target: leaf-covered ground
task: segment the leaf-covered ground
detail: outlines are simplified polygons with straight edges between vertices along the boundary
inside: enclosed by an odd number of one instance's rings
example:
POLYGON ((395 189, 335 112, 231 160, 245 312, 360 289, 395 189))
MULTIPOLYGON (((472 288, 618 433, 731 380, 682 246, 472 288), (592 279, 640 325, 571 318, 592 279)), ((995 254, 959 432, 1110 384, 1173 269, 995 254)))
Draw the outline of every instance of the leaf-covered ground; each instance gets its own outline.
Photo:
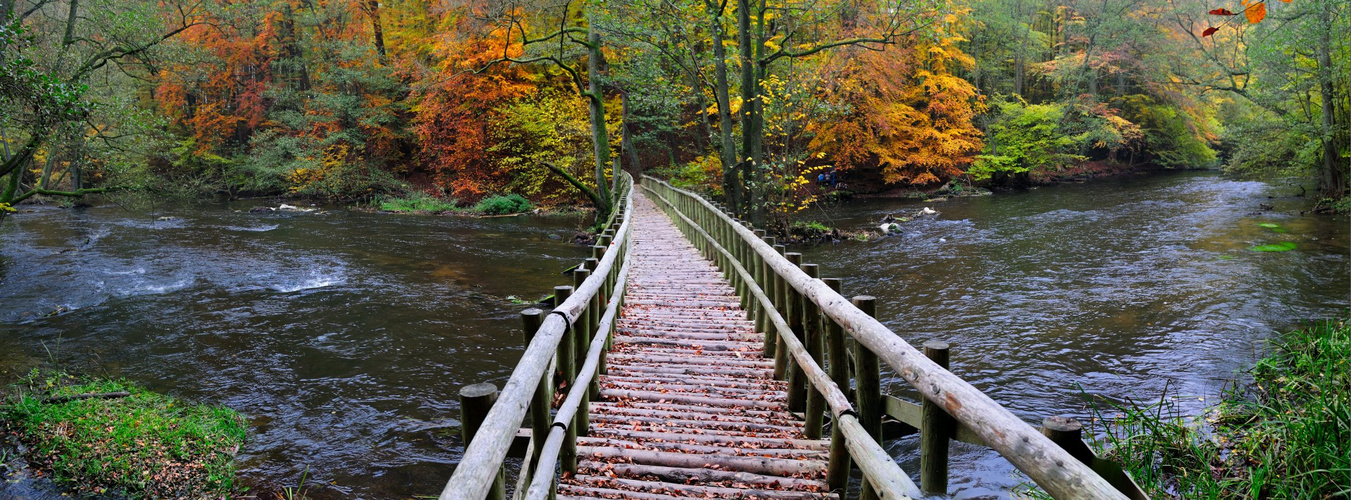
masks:
POLYGON ((123 380, 80 380, 63 373, 43 374, 35 372, 16 388, 0 408, 0 422, 7 433, 13 433, 27 447, 28 459, 39 475, 46 475, 80 493, 115 493, 137 498, 220 498, 234 489, 234 456, 246 437, 246 422, 240 414, 225 407, 191 404, 148 391, 123 380))

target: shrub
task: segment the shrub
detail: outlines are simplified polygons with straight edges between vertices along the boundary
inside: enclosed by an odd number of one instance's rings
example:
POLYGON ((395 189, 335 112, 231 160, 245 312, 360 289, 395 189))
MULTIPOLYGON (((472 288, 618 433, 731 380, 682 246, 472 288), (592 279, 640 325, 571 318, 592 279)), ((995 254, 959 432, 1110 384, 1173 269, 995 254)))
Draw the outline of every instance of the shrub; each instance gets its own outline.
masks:
POLYGON ((490 215, 500 215, 518 213, 529 211, 532 207, 529 201, 520 195, 514 193, 505 195, 496 195, 485 198, 475 205, 472 210, 479 213, 490 215))
POLYGON ((1065 113, 1064 104, 1028 104, 1020 99, 1010 100, 999 99, 990 108, 999 110, 997 122, 991 126, 986 143, 988 154, 979 155, 967 173, 977 180, 984 180, 1000 174, 1022 174, 1031 171, 1042 171, 1059 168, 1085 158, 1072 153, 1078 148, 1077 141, 1060 128, 1065 113))

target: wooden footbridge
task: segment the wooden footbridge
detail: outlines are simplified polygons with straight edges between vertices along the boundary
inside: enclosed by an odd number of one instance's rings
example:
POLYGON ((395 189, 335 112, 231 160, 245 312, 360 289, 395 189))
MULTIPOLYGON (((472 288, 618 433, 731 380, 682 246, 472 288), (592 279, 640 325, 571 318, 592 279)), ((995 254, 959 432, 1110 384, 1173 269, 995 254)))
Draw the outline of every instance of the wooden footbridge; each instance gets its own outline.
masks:
POLYGON ((872 297, 843 298, 838 279, 818 279, 818 268, 700 197, 646 176, 636 188, 626 174, 616 209, 591 257, 573 272, 574 285, 555 287, 553 310, 528 309, 522 313, 527 349, 499 395, 493 384, 473 384, 460 391, 466 452, 439 498, 473 500, 506 498, 505 459, 515 448, 523 459, 511 497, 515 499, 589 498, 659 500, 676 498, 795 499, 835 498, 895 499, 947 494, 947 447, 951 439, 984 445, 998 451, 1055 498, 1146 498, 1117 465, 1094 456, 1081 439, 1079 423, 1060 417, 1045 418, 1041 429, 1031 426, 946 369, 948 346, 930 341, 921 352, 874 319, 872 297), (902 430, 921 434, 919 486, 881 446, 883 417, 896 420, 902 430), (925 398, 916 404, 880 394, 880 363, 886 363, 925 398), (857 493, 849 490, 853 470, 862 471, 857 493))

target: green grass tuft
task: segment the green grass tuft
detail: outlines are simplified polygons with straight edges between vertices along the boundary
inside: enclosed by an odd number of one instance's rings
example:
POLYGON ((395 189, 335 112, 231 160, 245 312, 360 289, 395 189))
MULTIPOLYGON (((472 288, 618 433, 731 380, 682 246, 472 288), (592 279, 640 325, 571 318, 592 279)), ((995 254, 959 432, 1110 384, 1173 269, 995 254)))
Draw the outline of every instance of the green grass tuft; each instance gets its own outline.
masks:
POLYGON ((0 421, 28 447, 28 461, 60 483, 67 483, 81 493, 119 493, 134 498, 217 498, 228 495, 235 487, 234 455, 246 438, 247 424, 242 416, 229 408, 185 403, 168 396, 153 393, 123 380, 80 380, 63 373, 42 373, 35 370, 16 389, 16 393, 0 406, 0 421), (130 396, 104 399, 94 398, 57 402, 51 398, 126 391, 130 396))
POLYGON ((1123 465, 1150 494, 1157 498, 1234 498, 1238 499, 1345 498, 1351 494, 1351 373, 1351 326, 1344 320, 1314 323, 1271 342, 1269 354, 1252 368, 1253 384, 1230 389, 1201 423, 1183 415, 1168 397, 1150 405, 1133 402, 1117 406, 1118 415, 1106 428, 1105 438, 1094 443, 1101 453, 1123 465))
POLYGON ((456 211, 457 200, 453 199, 444 200, 425 193, 419 192, 403 198, 390 198, 380 201, 379 206, 380 210, 388 212, 409 213, 432 213, 456 211))

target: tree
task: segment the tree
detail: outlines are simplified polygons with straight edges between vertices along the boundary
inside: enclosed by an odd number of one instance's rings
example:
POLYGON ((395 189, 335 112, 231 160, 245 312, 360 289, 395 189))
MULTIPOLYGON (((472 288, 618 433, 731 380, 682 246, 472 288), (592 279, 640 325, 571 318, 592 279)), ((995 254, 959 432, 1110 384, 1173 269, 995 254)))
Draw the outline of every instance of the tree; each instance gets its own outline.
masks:
MULTIPOLYGON (((611 164, 611 147, 606 121, 605 98, 601 81, 601 73, 604 62, 600 32, 590 16, 567 0, 560 4, 536 6, 523 6, 513 1, 491 6, 487 18, 490 31, 504 33, 501 55, 476 71, 486 71, 498 64, 549 64, 566 74, 576 92, 588 102, 593 151, 595 186, 594 191, 572 178, 570 183, 585 193, 597 208, 599 220, 607 217, 611 208, 610 189, 607 185, 605 171, 611 164), (542 17, 540 24, 559 27, 542 35, 532 35, 534 21, 525 17, 527 11, 542 17), (584 48, 585 68, 581 68, 581 54, 572 53, 573 46, 584 48)), ((619 174, 616 170, 611 177, 617 190, 619 174)))
POLYGON ((72 152, 91 139, 116 148, 115 142, 128 138, 117 129, 123 125, 133 129, 136 115, 100 114, 100 107, 117 110, 115 93, 126 93, 113 82, 127 83, 146 76, 154 65, 156 50, 166 41, 197 24, 201 4, 195 1, 181 2, 70 0, 64 4, 53 0, 31 0, 27 2, 4 2, 0 13, 0 85, 0 142, 4 143, 0 151, 0 177, 5 178, 0 203, 13 204, 35 195, 78 197, 104 191, 107 187, 86 187, 88 177, 80 161, 64 160, 63 179, 69 173, 70 188, 63 190, 52 189, 51 177, 55 161, 62 149, 72 152), (28 167, 41 155, 48 161, 39 179, 28 167), (107 87, 91 92, 90 82, 102 81, 107 87), (72 141, 53 142, 62 136, 72 141))
POLYGON ((840 170, 877 166, 884 182, 920 186, 933 185, 961 175, 982 147, 981 132, 974 127, 973 120, 984 108, 974 86, 954 73, 972 66, 975 60, 958 49, 961 11, 951 14, 928 33, 909 35, 906 43, 889 52, 859 51, 844 59, 825 81, 836 82, 825 90, 848 105, 850 113, 832 120, 822 120, 812 126, 816 134, 811 147, 826 153, 840 170))

